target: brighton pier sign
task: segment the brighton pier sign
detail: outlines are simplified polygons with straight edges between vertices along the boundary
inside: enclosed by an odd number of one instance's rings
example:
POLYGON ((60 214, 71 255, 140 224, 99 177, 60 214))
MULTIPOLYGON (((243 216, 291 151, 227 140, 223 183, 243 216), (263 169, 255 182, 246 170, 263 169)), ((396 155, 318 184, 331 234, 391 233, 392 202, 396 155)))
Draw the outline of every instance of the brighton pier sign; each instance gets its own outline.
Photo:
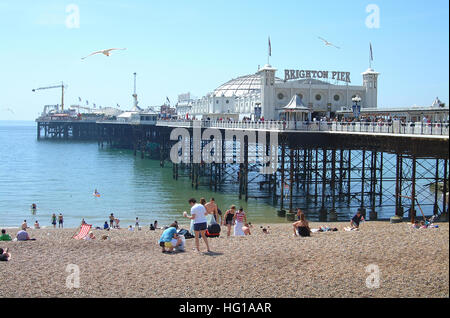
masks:
POLYGON ((291 70, 285 69, 285 81, 297 79, 306 79, 310 78, 319 79, 328 79, 341 81, 349 83, 351 82, 350 77, 350 72, 330 71, 325 71, 303 70, 291 70))

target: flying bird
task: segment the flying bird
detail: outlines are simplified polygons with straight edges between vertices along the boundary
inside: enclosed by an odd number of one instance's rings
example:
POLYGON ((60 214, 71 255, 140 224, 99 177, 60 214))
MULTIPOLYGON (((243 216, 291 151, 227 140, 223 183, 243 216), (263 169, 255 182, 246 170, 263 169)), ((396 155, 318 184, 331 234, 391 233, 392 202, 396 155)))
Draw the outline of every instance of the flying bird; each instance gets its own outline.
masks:
POLYGON ((96 54, 103 54, 107 56, 109 56, 111 55, 111 51, 116 50, 126 50, 126 48, 111 48, 109 49, 108 49, 97 51, 94 52, 85 57, 81 58, 83 60, 88 57, 96 54))
POLYGON ((11 108, 7 107, 8 108, 3 108, 4 111, 7 111, 13 114, 15 114, 15 113, 11 108))
POLYGON ((320 37, 317 37, 325 43, 325 46, 332 46, 338 49, 339 49, 341 48, 335 45, 320 37))

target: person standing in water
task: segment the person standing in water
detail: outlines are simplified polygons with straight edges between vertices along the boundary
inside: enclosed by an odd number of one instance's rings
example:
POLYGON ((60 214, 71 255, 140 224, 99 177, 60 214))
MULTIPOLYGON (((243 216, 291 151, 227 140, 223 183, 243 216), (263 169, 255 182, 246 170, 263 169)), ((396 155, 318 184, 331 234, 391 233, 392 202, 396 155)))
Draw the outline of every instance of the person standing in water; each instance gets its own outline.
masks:
POLYGON ((51 224, 52 224, 55 229, 56 227, 56 220, 57 218, 55 213, 53 213, 51 219, 51 224))
POLYGON ((199 245, 199 235, 201 235, 206 245, 208 253, 210 250, 208 242, 205 232, 207 228, 207 221, 206 216, 208 213, 203 205, 196 203, 196 199, 192 198, 188 201, 191 206, 191 216, 188 215, 186 211, 184 211, 183 216, 190 219, 194 221, 195 244, 198 252, 200 252, 199 245))
POLYGON ((58 217, 58 228, 63 228, 63 216, 61 212, 58 217))

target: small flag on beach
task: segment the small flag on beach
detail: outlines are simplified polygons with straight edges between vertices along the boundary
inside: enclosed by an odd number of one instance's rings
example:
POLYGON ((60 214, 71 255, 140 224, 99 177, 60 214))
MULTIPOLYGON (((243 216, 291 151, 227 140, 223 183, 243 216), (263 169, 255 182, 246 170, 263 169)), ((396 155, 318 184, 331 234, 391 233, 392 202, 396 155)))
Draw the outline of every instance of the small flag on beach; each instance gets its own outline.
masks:
POLYGON ((268 51, 270 57, 271 55, 271 44, 270 37, 269 35, 268 42, 268 51))
POLYGON ((370 42, 370 58, 372 62, 373 60, 373 54, 372 45, 370 42))

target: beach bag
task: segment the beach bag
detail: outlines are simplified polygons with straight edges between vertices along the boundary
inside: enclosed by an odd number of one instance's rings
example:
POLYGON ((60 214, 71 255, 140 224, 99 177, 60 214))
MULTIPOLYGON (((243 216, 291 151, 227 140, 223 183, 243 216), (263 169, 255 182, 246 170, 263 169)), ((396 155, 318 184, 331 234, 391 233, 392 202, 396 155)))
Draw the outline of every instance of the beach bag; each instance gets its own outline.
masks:
POLYGON ((219 237, 220 235, 221 228, 219 224, 215 223, 217 224, 213 224, 209 225, 205 233, 206 237, 219 237))
POLYGON ((180 229, 177 234, 180 235, 184 236, 185 239, 190 239, 195 237, 195 236, 191 234, 188 230, 184 229, 180 229))

